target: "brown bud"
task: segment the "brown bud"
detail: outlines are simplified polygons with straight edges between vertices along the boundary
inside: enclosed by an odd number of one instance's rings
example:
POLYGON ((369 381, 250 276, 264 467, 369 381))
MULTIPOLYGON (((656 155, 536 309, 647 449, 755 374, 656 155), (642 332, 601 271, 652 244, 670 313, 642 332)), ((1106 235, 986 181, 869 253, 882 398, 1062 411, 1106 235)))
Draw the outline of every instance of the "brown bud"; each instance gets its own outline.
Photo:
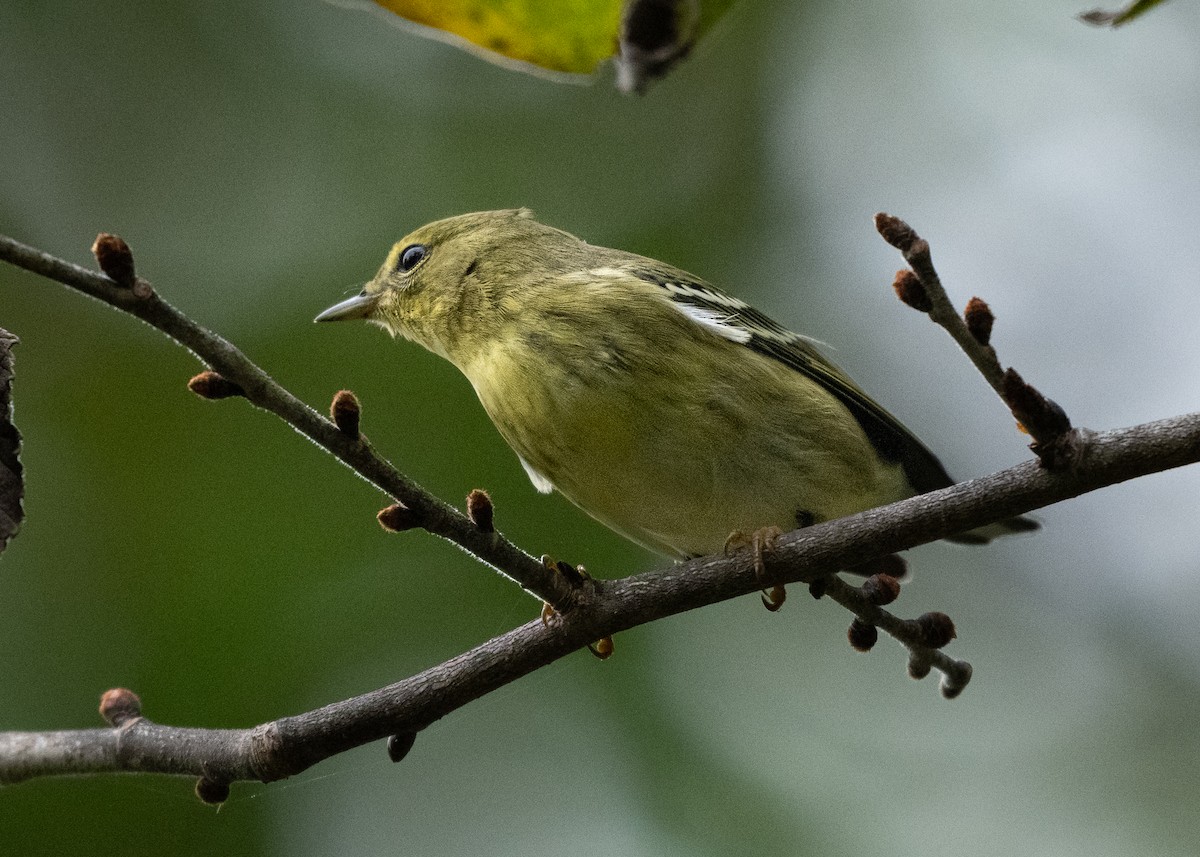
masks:
POLYGON ((414 746, 416 737, 416 732, 402 732, 389 737, 387 741, 387 752, 390 759, 393 763, 397 763, 404 759, 414 746))
POLYGON ((489 494, 484 489, 472 489, 466 497, 467 516, 477 528, 486 533, 494 533, 494 508, 489 494))
POLYGON ((901 589, 899 581, 891 575, 880 573, 876 573, 863 582, 861 589, 865 597, 874 605, 881 606, 894 602, 899 596, 901 589))
POLYGON ((134 262, 130 248, 123 239, 116 235, 107 233, 99 233, 92 247, 92 251, 102 272, 120 286, 131 289, 134 285, 136 278, 134 262))
POLYGON ((361 408, 358 400, 354 393, 348 390, 339 390, 332 399, 330 411, 331 419, 342 434, 353 439, 358 439, 360 430, 361 408))
POLYGON ((782 585, 776 585, 767 590, 760 592, 760 598, 763 605, 769 612, 778 612, 782 607, 786 600, 786 587, 782 585))
POLYGON ((904 253, 908 252, 914 242, 918 240, 916 232, 904 221, 897 217, 881 212, 874 216, 875 227, 883 239, 892 246, 904 253))
POLYGON ((601 660, 606 660, 614 653, 614 644, 611 636, 606 636, 595 642, 588 645, 588 648, 594 656, 601 660))
POLYGON ((197 782, 195 788, 195 795, 204 803, 210 805, 219 805, 225 802, 230 794, 230 783, 210 779, 202 776, 197 782))
POLYGON ((906 304, 919 311, 928 313, 932 308, 932 303, 921 281, 911 269, 904 269, 897 272, 893 283, 893 287, 898 297, 906 304))
POLYGON ((1003 398, 1018 421, 1037 441, 1042 442, 1061 436, 1071 429, 1070 419, 1059 405, 1044 396, 1032 386, 1026 383, 1014 369, 1009 368, 1005 372, 1003 380, 1003 398))
POLYGON ((918 271, 928 271, 932 273, 933 266, 930 245, 926 240, 917 237, 904 253, 905 259, 918 271))
POLYGON ((941 649, 957 636, 953 621, 946 614, 939 612, 928 612, 918 617, 915 621, 920 631, 923 643, 930 648, 941 649))
POLYGON ((878 630, 874 625, 867 623, 856 617, 851 623, 848 630, 848 640, 854 650, 860 652, 867 652, 871 650, 878 640, 878 630))
POLYGON ((928 659, 913 652, 910 656, 908 664, 908 672, 911 678, 918 680, 922 679, 929 675, 932 667, 928 659))
POLYGON ((377 518, 382 528, 389 532, 401 532, 421 526, 416 513, 402 503, 397 502, 383 509, 377 514, 377 518))
POLYGON ((994 322, 994 317, 987 303, 978 297, 972 297, 967 303, 964 313, 964 319, 969 332, 976 341, 985 346, 989 344, 994 322))
POLYGON ((202 398, 216 400, 238 396, 244 396, 244 390, 237 384, 210 370, 207 370, 196 375, 189 380, 188 387, 191 391, 202 398))
POLYGON ((958 669, 952 674, 945 674, 940 683, 940 689, 944 698, 953 699, 960 695, 969 683, 973 673, 973 667, 967 662, 960 661, 955 663, 958 669))
POLYGON ((105 692, 101 697, 99 707, 100 714, 111 726, 119 727, 132 720, 141 717, 141 700, 133 691, 123 688, 114 688, 105 692))

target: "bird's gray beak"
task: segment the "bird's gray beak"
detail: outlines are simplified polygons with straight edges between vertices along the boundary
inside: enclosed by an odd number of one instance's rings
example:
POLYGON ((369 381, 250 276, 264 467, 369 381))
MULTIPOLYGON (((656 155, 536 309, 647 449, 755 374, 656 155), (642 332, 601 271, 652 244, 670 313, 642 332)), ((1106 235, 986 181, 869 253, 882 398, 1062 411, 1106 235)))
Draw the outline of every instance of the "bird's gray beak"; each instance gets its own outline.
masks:
POLYGON ((313 321, 318 322, 325 322, 368 318, 375 309, 380 294, 360 294, 337 303, 322 312, 313 321))

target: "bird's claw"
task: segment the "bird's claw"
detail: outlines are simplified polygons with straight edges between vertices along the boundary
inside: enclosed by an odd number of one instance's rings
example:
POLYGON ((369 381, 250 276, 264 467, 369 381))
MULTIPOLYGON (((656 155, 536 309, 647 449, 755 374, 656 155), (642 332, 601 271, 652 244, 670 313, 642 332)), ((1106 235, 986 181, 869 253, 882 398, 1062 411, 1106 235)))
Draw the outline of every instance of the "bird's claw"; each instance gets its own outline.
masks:
MULTIPOLYGON (((558 561, 547 555, 542 555, 541 560, 544 567, 561 575, 574 585, 579 585, 592 578, 582 565, 575 566, 562 561, 558 561)), ((587 645, 588 650, 597 658, 603 660, 608 659, 613 654, 614 648, 612 636, 607 636, 587 645)), ((544 627, 548 627, 552 619, 558 615, 556 609, 548 602, 543 602, 540 618, 544 627)))
MULTIPOLYGON (((752 553, 753 567, 757 580, 765 585, 767 580, 765 555, 772 551, 776 542, 783 532, 778 526, 767 526, 749 533, 740 530, 732 533, 726 541, 723 551, 728 555, 732 550, 749 547, 752 553)), ((774 585, 760 593, 762 601, 767 610, 774 612, 780 609, 786 599, 786 591, 784 585, 774 585)))
MULTIPOLYGON (((540 560, 544 568, 562 577, 573 586, 578 586, 592 579, 590 575, 582 565, 573 565, 555 559, 548 555, 542 555, 540 560)), ((550 620, 558 613, 550 602, 544 602, 541 613, 541 619, 544 626, 548 627, 550 620)))
POLYGON ((582 565, 573 565, 563 561, 556 560, 548 555, 542 555, 540 560, 544 568, 560 575, 572 585, 577 586, 590 579, 590 575, 582 565))
POLYGON ((611 636, 606 636, 595 642, 589 643, 587 647, 594 656, 601 660, 606 660, 613 654, 614 648, 613 640, 611 636))

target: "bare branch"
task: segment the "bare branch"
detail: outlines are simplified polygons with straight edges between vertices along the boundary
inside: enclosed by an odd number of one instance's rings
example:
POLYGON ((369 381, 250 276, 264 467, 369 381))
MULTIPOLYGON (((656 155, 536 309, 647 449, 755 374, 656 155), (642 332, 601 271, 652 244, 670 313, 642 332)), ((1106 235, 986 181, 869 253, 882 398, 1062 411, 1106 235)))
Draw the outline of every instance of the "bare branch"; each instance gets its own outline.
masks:
MULTIPOLYGON (((0 236, 0 259, 68 286, 146 321, 189 349, 224 381, 235 385, 251 403, 280 417, 407 508, 423 529, 457 543, 489 565, 515 580, 520 586, 561 611, 571 609, 577 589, 500 535, 482 532, 466 516, 419 486, 374 451, 364 437, 345 433, 278 384, 231 343, 191 320, 155 294, 144 281, 134 276, 132 257, 122 240, 104 234, 96 242, 108 262, 133 286, 122 286, 105 275, 77 266, 4 236, 0 236)), ((210 384, 216 380, 203 374, 192 381, 195 386, 203 376, 210 384)))
MULTIPOLYGON (((953 624, 940 613, 904 621, 881 608, 895 596, 885 584, 854 588, 834 575, 839 569, 860 569, 886 555, 1036 509, 1107 485, 1200 460, 1200 413, 1104 433, 1073 432, 1072 467, 1050 469, 1033 460, 988 476, 845 518, 797 530, 778 538, 760 575, 744 554, 708 557, 616 580, 599 582, 569 564, 530 557, 494 532, 492 504, 481 491, 468 498, 469 517, 428 494, 375 453, 358 431, 359 409, 351 394, 338 394, 333 410, 336 422, 323 418, 282 388, 228 342, 192 322, 160 299, 135 273, 129 248, 106 237, 103 256, 125 285, 0 236, 0 258, 60 281, 147 321, 191 349, 213 369, 191 380, 194 391, 211 397, 242 396, 287 421, 398 501, 380 514, 380 522, 393 530, 419 526, 455 541, 558 608, 451 660, 387 687, 306 713, 239 730, 195 729, 158 725, 141 715, 140 702, 127 690, 110 691, 101 706, 112 728, 44 733, 0 733, 0 783, 48 775, 132 771, 189 775, 198 778, 197 793, 206 801, 223 801, 231 781, 270 781, 297 773, 340 751, 389 736, 388 753, 402 759, 418 732, 450 712, 558 658, 637 625, 760 590, 764 586, 807 581, 858 616, 853 637, 861 649, 874 642, 864 627, 880 627, 910 649, 909 674, 921 678, 935 666, 944 673, 943 694, 955 696, 970 678, 970 666, 941 652, 954 635, 953 624)), ((915 271, 896 285, 908 303, 937 305, 939 288, 926 245, 903 223, 892 219, 887 225, 907 241, 915 271)), ((957 320, 971 343, 989 350, 990 312, 976 304, 973 319, 957 320)), ((1040 408, 1031 387, 1006 394, 1006 401, 1028 395, 1031 409, 1040 408)), ((1001 386, 1014 384, 1010 370, 1001 374, 1001 386)), ((596 643, 597 655, 612 650, 596 643)))
POLYGON ((985 341, 981 341, 972 333, 964 319, 960 317, 949 298, 934 267, 929 244, 901 219, 887 214, 875 214, 876 227, 885 241, 900 251, 912 272, 898 272, 895 284, 896 291, 903 300, 915 309, 928 313, 933 321, 945 329, 968 356, 995 391, 1003 398, 1003 381, 1004 371, 993 348, 985 341))
POLYGON ((900 250, 911 269, 898 271, 893 286, 901 301, 927 315, 949 333, 1008 407, 1022 428, 1030 434, 1034 441, 1031 447, 1045 466, 1055 468, 1078 466, 1086 431, 1072 429, 1071 421, 1063 409, 1028 383, 1012 368, 1004 369, 990 341, 995 318, 988 304, 978 297, 971 298, 961 318, 948 295, 933 264, 929 243, 923 239, 905 221, 891 215, 880 213, 875 215, 875 226, 885 241, 900 250))
MULTIPOLYGON (((116 728, 44 733, 0 733, 0 782, 9 784, 36 776, 131 771, 185 774, 219 784, 242 780, 268 781, 292 775, 338 752, 393 735, 415 733, 467 703, 597 639, 677 613, 758 591, 762 584, 744 555, 708 557, 612 581, 597 581, 573 611, 555 616, 548 624, 536 619, 439 665, 388 687, 302 714, 242 730, 208 730, 161 726, 139 717, 116 728)), ((1088 440, 1085 467, 1070 471, 1050 471, 1032 460, 987 476, 856 515, 784 534, 775 545, 767 571, 772 583, 814 582, 840 569, 1083 494, 1125 480, 1200 461, 1200 417, 1198 413, 1092 435, 1088 440)), ((858 602, 854 589, 833 577, 825 592, 898 637, 910 632, 858 602)), ((938 652, 930 664, 946 672, 942 693, 954 695, 970 669, 938 652)), ((919 677, 922 665, 914 659, 909 670, 919 677)))

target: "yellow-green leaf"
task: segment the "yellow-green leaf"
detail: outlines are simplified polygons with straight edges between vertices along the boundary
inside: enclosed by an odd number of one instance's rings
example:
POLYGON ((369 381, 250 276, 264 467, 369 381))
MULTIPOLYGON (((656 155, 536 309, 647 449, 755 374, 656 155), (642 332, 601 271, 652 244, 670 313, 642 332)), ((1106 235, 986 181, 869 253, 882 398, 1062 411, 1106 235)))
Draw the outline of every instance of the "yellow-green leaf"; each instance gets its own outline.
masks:
POLYGON ((378 4, 436 36, 450 35, 457 43, 497 62, 516 61, 528 70, 540 69, 578 75, 592 74, 602 61, 615 56, 618 86, 625 91, 641 91, 649 80, 662 75, 690 51, 695 41, 727 8, 733 0, 558 0, 552 3, 544 0, 375 0, 378 4))

